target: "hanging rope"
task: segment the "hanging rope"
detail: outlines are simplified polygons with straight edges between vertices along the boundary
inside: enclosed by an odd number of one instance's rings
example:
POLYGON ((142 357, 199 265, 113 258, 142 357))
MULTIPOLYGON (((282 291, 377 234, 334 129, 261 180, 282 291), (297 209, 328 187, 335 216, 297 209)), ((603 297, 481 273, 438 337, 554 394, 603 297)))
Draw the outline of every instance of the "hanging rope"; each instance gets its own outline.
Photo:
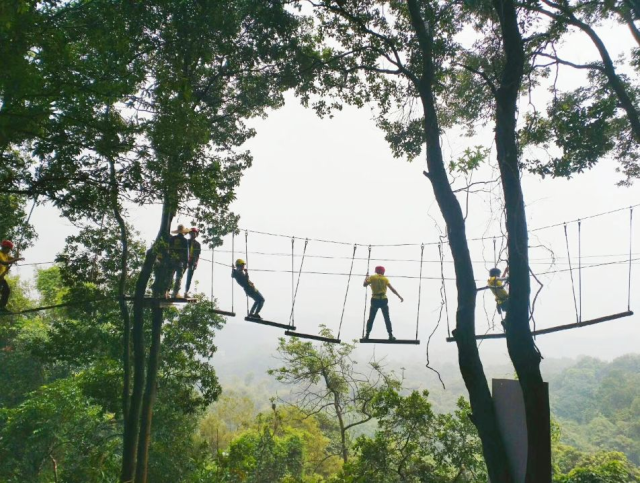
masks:
POLYGON ((631 286, 632 264, 632 245, 633 223, 633 207, 630 207, 629 228, 629 258, 628 281, 628 311, 631 311, 631 286))
POLYGON ((578 269, 579 301, 579 314, 578 319, 581 323, 582 319, 582 279, 581 272, 582 268, 581 259, 581 222, 582 221, 578 220, 578 247, 579 253, 578 257, 579 257, 578 263, 579 263, 578 269))
POLYGON ((293 320, 294 316, 293 317, 294 295, 294 250, 295 238, 292 237, 291 242, 291 299, 292 311, 291 320, 293 320))
POLYGON ((417 316, 416 323, 416 340, 418 340, 419 332, 419 323, 420 315, 421 297, 422 277, 423 267, 424 245, 424 243, 421 247, 420 262, 418 294, 417 316))
POLYGON ((20 236, 16 242, 16 258, 19 258, 22 250, 22 244, 24 240, 24 233, 25 233, 37 203, 38 195, 35 196, 35 197, 28 215, 24 223, 24 230, 20 234, 20 236))
POLYGON ((445 309, 447 328, 448 337, 451 337, 449 317, 448 308, 448 303, 446 291, 446 286, 444 274, 444 254, 442 244, 438 245, 439 251, 440 262, 441 270, 441 288, 443 299, 443 304, 445 309))
POLYGON ((213 247, 212 249, 212 253, 211 274, 211 280, 210 295, 210 299, 211 303, 213 303, 214 291, 213 286, 214 288, 214 276, 215 256, 215 247, 213 247))
MULTIPOLYGON (((235 232, 233 232, 232 235, 232 244, 231 257, 231 261, 232 271, 235 264, 235 232)), ((235 312, 234 307, 234 292, 235 284, 232 276, 231 281, 231 296, 232 302, 231 304, 232 310, 230 311, 235 312)))
POLYGON ((357 248, 357 244, 355 244, 353 248, 353 252, 352 256, 350 269, 347 284, 343 306, 340 321, 338 334, 336 339, 340 339, 341 331, 347 300, 349 289, 352 272, 357 248))
MULTIPOLYGON (((366 314, 368 294, 368 289, 369 288, 365 287, 365 293, 364 304, 363 317, 362 338, 366 337, 365 336, 366 322, 366 314)), ((369 273, 371 254, 371 244, 368 248, 367 266, 366 277, 370 276, 369 275, 369 273)))
POLYGON ((575 285, 572 268, 568 237, 566 223, 564 226, 564 230, 567 252, 568 259, 569 265, 569 271, 571 279, 574 304, 576 315, 576 321, 579 321, 578 308, 576 297, 575 289, 575 285))
POLYGON ((493 267, 497 267, 497 258, 496 243, 496 239, 494 236, 493 241, 493 262, 493 267))
POLYGON ((303 248, 303 252, 299 269, 297 282, 296 284, 295 291, 293 296, 291 312, 290 317, 290 326, 293 327, 294 325, 294 313, 295 303, 299 286, 302 270, 305 258, 307 246, 308 246, 308 239, 305 239, 305 243, 303 248))
MULTIPOLYGON (((249 266, 248 247, 248 232, 249 231, 245 230, 245 260, 247 268, 249 266)), ((247 294, 246 299, 246 309, 248 315, 249 313, 249 298, 247 294)))

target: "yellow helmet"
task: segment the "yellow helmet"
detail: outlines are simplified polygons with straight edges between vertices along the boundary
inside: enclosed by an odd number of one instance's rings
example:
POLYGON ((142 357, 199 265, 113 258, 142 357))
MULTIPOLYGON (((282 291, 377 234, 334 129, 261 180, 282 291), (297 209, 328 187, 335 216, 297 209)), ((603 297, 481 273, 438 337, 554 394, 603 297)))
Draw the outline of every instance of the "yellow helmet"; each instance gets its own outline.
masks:
POLYGON ((246 262, 242 259, 237 259, 235 263, 236 266, 241 266, 246 265, 246 262))

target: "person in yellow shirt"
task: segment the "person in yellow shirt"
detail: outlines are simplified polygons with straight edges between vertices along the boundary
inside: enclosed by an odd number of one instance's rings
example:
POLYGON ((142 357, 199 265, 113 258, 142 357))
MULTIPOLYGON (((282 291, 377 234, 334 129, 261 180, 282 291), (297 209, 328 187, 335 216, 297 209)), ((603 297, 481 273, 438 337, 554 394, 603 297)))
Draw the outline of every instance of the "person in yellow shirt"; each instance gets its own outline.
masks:
POLYGON ((502 314, 504 312, 506 313, 509 309, 509 295, 504 286, 508 281, 508 266, 504 273, 504 277, 501 277, 501 270, 497 268, 490 269, 487 284, 494 295, 497 305, 498 313, 502 314))
POLYGON ((375 268, 375 274, 371 276, 367 276, 363 284, 364 287, 371 286, 372 293, 369 317, 366 328, 365 340, 369 338, 377 311, 381 309, 390 341, 396 339, 393 335, 389 312, 388 301, 386 293, 388 288, 403 302, 404 300, 392 286, 389 281, 384 275, 386 269, 380 265, 375 268))
POLYGON ((11 265, 19 261, 23 260, 23 258, 18 258, 10 256, 10 252, 14 247, 13 243, 9 240, 3 240, 0 245, 0 312, 8 312, 6 307, 10 296, 10 288, 8 283, 5 278, 11 265))

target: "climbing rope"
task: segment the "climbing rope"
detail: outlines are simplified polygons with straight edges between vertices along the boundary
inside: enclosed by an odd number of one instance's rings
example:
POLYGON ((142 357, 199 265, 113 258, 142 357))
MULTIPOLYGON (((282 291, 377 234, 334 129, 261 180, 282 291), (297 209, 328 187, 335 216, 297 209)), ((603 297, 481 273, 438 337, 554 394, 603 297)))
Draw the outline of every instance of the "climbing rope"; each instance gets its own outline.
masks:
MULTIPOLYGON (((363 315, 362 338, 366 337, 365 336, 366 322, 366 314, 368 294, 368 289, 366 286, 365 289, 364 306, 363 315)), ((367 266, 366 277, 370 276, 369 275, 370 264, 371 252, 371 244, 368 248, 367 266)))
POLYGON ((292 328, 294 325, 294 313, 295 303, 299 286, 302 270, 305 258, 307 246, 308 246, 308 239, 305 239, 305 243, 303 248, 303 252, 299 269, 297 282, 296 285, 292 301, 292 305, 290 317, 289 321, 292 328))
POLYGON ((214 276, 215 256, 215 247, 212 248, 211 273, 210 296, 210 300, 212 304, 213 303, 214 297, 214 276))
POLYGON ((337 338, 340 339, 341 331, 347 300, 349 289, 351 277, 353 269, 354 262, 357 249, 357 244, 355 244, 353 248, 353 252, 352 256, 350 269, 347 284, 343 305, 337 338))
POLYGON ((420 314, 421 298, 422 276, 423 268, 424 248, 424 244, 421 245, 420 262, 419 276, 418 293, 417 315, 416 324, 416 340, 418 340, 419 332, 419 324, 420 314))
POLYGON ((564 231, 568 258, 569 264, 569 271, 571 279, 574 304, 576 315, 576 321, 579 321, 579 315, 577 302, 576 297, 575 288, 575 284, 574 280, 570 254, 568 237, 567 230, 567 226, 565 223, 564 227, 564 231))

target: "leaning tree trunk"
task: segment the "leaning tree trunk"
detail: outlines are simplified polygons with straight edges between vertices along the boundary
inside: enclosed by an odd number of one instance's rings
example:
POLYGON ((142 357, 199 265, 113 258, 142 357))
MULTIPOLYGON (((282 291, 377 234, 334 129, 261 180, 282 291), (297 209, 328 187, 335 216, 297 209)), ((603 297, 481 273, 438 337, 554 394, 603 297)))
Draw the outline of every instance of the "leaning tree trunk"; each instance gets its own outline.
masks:
POLYGON ((417 35, 422 52, 423 68, 422 76, 417 85, 423 106, 425 121, 424 128, 426 143, 428 173, 426 174, 432 185, 436 199, 446 224, 448 237, 454 263, 458 296, 458 306, 456 314, 456 329, 454 333, 459 353, 459 363, 462 376, 468 391, 472 410, 472 420, 478 430, 490 478, 493 483, 508 483, 512 481, 505 449, 498 426, 493 402, 475 339, 475 321, 476 287, 471 259, 467 241, 464 217, 459 203, 450 185, 440 145, 440 133, 433 89, 435 67, 432 56, 433 38, 422 17, 416 0, 409 0, 408 5, 413 27, 417 35))
POLYGON ((522 38, 519 30, 517 14, 513 0, 493 0, 493 4, 500 21, 505 59, 504 70, 496 95, 496 127, 495 136, 498 160, 505 200, 508 240, 510 283, 510 304, 505 323, 508 350, 518 376, 523 394, 526 414, 528 441, 528 449, 526 483, 550 483, 552 477, 550 446, 550 412, 547 393, 540 370, 541 356, 535 345, 529 326, 529 308, 530 284, 528 254, 528 235, 523 194, 520 179, 519 160, 516 136, 516 123, 517 103, 524 70, 525 56, 522 38))

